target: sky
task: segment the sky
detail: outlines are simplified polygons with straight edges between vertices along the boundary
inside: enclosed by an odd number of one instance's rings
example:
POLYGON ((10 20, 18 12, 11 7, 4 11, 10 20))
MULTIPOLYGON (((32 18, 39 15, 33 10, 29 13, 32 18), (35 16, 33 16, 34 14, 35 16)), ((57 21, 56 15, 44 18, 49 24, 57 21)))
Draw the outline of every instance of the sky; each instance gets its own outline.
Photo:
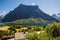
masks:
POLYGON ((0 0, 0 15, 6 15, 8 13, 13 10, 21 4, 30 5, 34 5, 32 6, 37 5, 38 5, 41 10, 46 13, 50 15, 60 13, 60 0, 0 0))

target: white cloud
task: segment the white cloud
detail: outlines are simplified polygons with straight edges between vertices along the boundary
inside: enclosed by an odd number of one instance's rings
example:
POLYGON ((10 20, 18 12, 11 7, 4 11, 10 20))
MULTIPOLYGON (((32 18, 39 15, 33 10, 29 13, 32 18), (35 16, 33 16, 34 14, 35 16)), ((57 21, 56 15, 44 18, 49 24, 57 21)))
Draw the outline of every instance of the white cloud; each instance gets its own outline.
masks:
POLYGON ((32 4, 33 5, 35 5, 34 1, 32 4))

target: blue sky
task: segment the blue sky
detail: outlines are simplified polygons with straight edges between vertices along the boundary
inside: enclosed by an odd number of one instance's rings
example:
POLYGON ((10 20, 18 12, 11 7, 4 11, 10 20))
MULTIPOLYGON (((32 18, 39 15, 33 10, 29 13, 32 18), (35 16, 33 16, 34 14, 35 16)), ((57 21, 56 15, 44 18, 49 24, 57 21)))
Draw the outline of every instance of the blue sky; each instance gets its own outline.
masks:
POLYGON ((55 14, 60 13, 60 0, 0 0, 0 15, 6 15, 7 13, 15 8, 21 4, 21 3, 27 5, 38 5, 41 10, 46 13, 50 15, 51 15, 55 13, 55 14))

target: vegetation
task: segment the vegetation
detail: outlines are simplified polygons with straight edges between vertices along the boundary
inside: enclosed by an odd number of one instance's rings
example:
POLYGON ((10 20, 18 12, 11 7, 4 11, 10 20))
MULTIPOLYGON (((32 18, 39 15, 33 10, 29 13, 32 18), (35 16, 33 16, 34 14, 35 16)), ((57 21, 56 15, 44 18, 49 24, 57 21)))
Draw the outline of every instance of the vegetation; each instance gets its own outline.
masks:
POLYGON ((50 21, 42 19, 43 18, 27 18, 29 19, 24 19, 18 20, 11 22, 6 23, 9 25, 21 25, 26 26, 24 25, 28 26, 26 25, 31 26, 46 26, 48 22, 49 24, 50 22, 50 21))
POLYGON ((4 36, 14 35, 16 32, 29 32, 27 33, 26 33, 25 40, 60 40, 60 23, 53 22, 55 23, 51 24, 47 24, 49 25, 45 27, 46 26, 42 27, 44 26, 16 26, 14 25, 8 26, 4 28, 4 26, 0 26, 0 28, 4 29, 7 28, 6 30, 0 30, 0 39, 4 36))
MULTIPOLYGON (((54 22, 53 24, 49 24, 46 28, 43 29, 44 32, 42 32, 39 34, 36 32, 32 32, 32 35, 31 33, 26 35, 26 39, 31 40, 60 40, 60 23, 58 23, 54 22)), ((40 31, 41 31, 41 30, 40 29, 40 31)))

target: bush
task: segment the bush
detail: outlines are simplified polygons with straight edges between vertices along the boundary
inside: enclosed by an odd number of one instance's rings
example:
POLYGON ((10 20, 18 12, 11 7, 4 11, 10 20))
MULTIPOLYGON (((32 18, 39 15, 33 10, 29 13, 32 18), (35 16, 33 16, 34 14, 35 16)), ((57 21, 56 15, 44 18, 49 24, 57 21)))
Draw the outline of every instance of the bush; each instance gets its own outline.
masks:
POLYGON ((54 23, 47 26, 47 32, 49 36, 54 37, 59 37, 60 35, 60 24, 55 22, 54 23))

